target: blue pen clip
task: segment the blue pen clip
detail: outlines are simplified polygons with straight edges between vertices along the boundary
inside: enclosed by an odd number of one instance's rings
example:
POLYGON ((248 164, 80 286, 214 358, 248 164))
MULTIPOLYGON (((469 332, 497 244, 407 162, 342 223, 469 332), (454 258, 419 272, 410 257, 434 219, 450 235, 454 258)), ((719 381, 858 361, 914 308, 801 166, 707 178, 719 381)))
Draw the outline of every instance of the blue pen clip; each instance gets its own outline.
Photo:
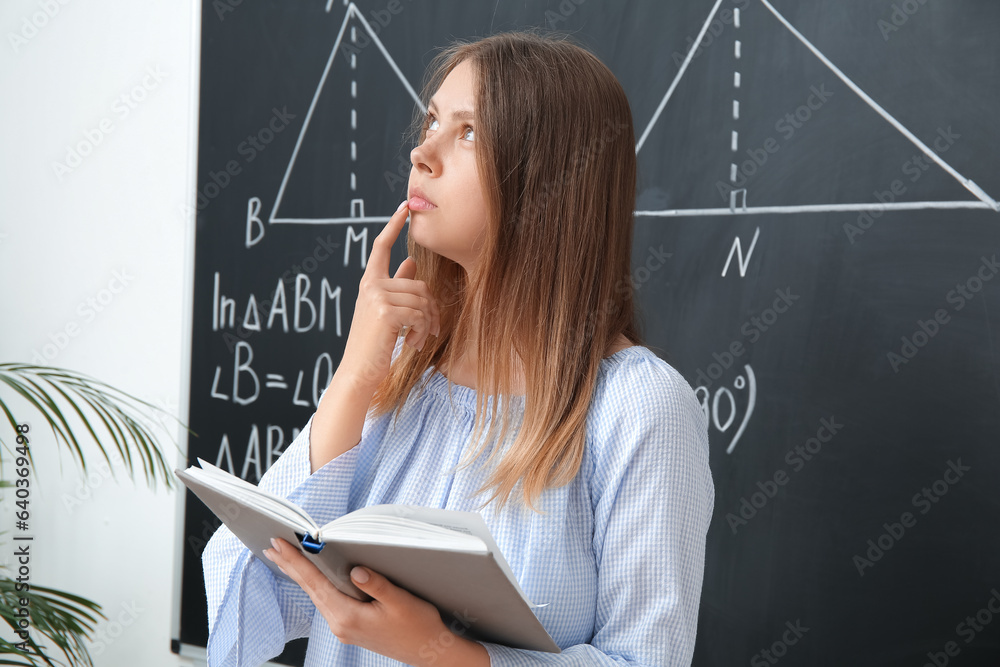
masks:
POLYGON ((305 550, 311 553, 319 553, 325 545, 324 542, 315 540, 308 534, 300 535, 300 542, 305 550))

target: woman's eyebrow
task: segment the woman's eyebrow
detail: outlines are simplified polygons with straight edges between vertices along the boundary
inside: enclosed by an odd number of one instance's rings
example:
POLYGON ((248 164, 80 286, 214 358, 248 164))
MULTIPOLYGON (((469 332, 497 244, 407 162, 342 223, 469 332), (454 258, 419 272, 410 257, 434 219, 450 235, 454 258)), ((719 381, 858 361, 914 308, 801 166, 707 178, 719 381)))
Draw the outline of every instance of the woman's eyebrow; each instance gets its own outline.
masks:
MULTIPOLYGON (((475 120, 475 115, 473 111, 468 109, 459 109, 453 111, 451 115, 452 119, 457 120, 475 120)), ((433 101, 428 104, 428 109, 437 112, 437 108, 433 101)))

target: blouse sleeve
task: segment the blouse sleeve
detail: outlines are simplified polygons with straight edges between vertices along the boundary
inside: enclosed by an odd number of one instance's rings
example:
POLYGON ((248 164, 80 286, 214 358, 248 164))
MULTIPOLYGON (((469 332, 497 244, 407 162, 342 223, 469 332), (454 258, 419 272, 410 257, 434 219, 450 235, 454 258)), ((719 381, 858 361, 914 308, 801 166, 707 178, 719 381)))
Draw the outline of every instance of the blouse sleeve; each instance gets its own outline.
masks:
POLYGON ((706 536, 714 506, 715 492, 710 470, 707 424, 691 388, 681 376, 663 362, 648 365, 630 379, 629 391, 609 392, 592 434, 593 464, 584 472, 591 475, 591 500, 594 513, 593 548, 599 572, 595 630, 590 643, 567 647, 559 654, 521 650, 484 642, 493 667, 550 664, 562 667, 600 665, 666 667, 690 665, 694 650, 704 567, 706 536))
MULTIPOLYGON (((258 665, 281 653, 287 641, 308 635, 315 609, 310 598, 297 583, 279 578, 247 549, 226 526, 222 524, 207 544, 202 557, 208 606, 209 638, 206 649, 208 665, 258 665)), ((303 430, 260 480, 259 488, 292 501, 300 506, 321 525, 346 512, 350 487, 357 460, 358 446, 343 453, 312 474, 309 452, 310 419, 303 430)))
MULTIPOLYGON (((208 611, 209 637, 206 653, 208 665, 233 666, 258 665, 280 654, 287 641, 308 635, 316 609, 308 595, 297 583, 276 577, 266 565, 254 556, 226 526, 222 525, 208 542, 202 556, 208 611)), ((361 443, 334 458, 311 475, 310 448, 311 416, 302 431, 261 478, 258 488, 296 502, 321 526, 346 513, 361 443)), ((401 352, 403 337, 398 337, 392 356, 393 362, 401 352)), ((363 443, 371 422, 366 419, 362 434, 363 443)))

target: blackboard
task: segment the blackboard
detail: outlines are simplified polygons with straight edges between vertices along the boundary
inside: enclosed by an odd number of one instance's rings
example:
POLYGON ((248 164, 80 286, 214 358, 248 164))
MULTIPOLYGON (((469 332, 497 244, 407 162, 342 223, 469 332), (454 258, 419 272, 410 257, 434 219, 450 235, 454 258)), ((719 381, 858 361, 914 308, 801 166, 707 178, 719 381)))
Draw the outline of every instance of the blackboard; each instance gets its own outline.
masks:
MULTIPOLYGON (((533 25, 570 32, 612 68, 630 96, 640 169, 632 271, 647 344, 684 374, 701 397, 710 420, 711 463, 718 496, 709 537, 695 665, 994 665, 1000 658, 1000 511, 995 479, 1000 478, 1000 380, 993 329, 1000 331, 999 198, 1000 4, 989 0, 745 0, 442 2, 383 1, 287 3, 205 0, 202 13, 198 195, 192 359, 189 451, 255 481, 309 417, 342 352, 370 243, 406 192, 409 147, 404 137, 424 71, 435 50, 454 39, 533 25)), ((218 522, 188 497, 178 645, 204 646, 208 635, 199 553, 218 522)), ((301 643, 282 660, 301 661, 301 643)), ((400 239, 393 266, 405 256, 400 239)))

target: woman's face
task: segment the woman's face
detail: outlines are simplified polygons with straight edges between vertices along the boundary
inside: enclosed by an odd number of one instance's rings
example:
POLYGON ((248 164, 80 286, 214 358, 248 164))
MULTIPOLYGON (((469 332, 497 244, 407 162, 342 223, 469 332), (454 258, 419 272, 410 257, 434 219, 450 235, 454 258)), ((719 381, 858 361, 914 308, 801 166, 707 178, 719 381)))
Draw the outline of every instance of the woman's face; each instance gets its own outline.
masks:
POLYGON ((474 116, 475 106, 475 73, 471 64, 463 60, 448 74, 429 102, 425 141, 411 151, 411 169, 408 187, 410 218, 409 234, 417 244, 459 263, 470 274, 476 264, 487 228, 487 211, 476 160, 474 116))

